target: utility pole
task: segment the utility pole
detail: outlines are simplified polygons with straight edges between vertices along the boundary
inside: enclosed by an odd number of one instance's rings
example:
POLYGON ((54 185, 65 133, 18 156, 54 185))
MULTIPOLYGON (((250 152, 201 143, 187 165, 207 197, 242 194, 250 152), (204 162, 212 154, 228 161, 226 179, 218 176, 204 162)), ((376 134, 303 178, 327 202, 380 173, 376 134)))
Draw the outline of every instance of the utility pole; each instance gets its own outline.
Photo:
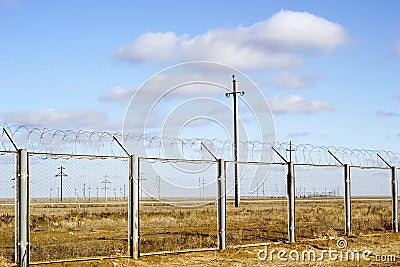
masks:
POLYGON ((54 176, 56 177, 60 177, 60 200, 62 203, 63 199, 63 177, 68 177, 68 175, 63 171, 66 169, 62 166, 58 168, 61 171, 56 175, 54 176))
POLYGON ((234 75, 232 75, 233 91, 225 94, 228 99, 232 94, 233 96, 233 129, 234 145, 233 149, 234 155, 234 183, 235 191, 234 189, 235 199, 235 207, 239 207, 240 203, 240 192, 239 175, 238 162, 237 164, 238 158, 238 110, 237 95, 243 96, 244 95, 244 91, 237 91, 237 82, 234 75))
POLYGON ((101 189, 104 189, 105 200, 107 201, 107 190, 110 189, 107 185, 111 184, 112 183, 108 180, 108 176, 106 175, 104 180, 102 182, 104 185, 105 186, 101 189))
POLYGON ((158 195, 158 200, 160 200, 160 188, 161 182, 160 175, 157 175, 157 179, 156 183, 158 195))
POLYGON ((86 183, 83 184, 83 190, 82 188, 83 194, 83 198, 85 202, 86 198, 86 183))
POLYGON ((262 192, 264 198, 265 196, 265 192, 264 187, 265 181, 264 179, 262 186, 262 190, 263 194, 262 192))
POLYGON ((205 196, 205 178, 203 177, 199 177, 199 194, 200 198, 204 198, 205 196))
POLYGON ((203 195, 203 199, 205 196, 205 179, 203 176, 202 181, 202 190, 203 194, 202 192, 203 195))
POLYGON ((258 200, 259 194, 259 183, 257 183, 256 193, 256 197, 258 200))
POLYGON ((199 196, 201 199, 202 195, 202 189, 201 182, 201 178, 200 176, 198 182, 199 180, 199 196))
POLYGON ((91 197, 91 188, 89 185, 88 190, 88 200, 90 203, 91 197))
POLYGON ((147 180, 146 178, 142 178, 144 177, 144 173, 142 172, 140 172, 139 175, 138 179, 139 185, 140 194, 139 197, 142 198, 143 192, 143 190, 142 181, 147 180))
POLYGON ((296 149, 292 149, 292 142, 290 141, 289 145, 289 149, 287 149, 285 150, 289 152, 289 162, 292 162, 292 152, 296 151, 294 150, 296 149))

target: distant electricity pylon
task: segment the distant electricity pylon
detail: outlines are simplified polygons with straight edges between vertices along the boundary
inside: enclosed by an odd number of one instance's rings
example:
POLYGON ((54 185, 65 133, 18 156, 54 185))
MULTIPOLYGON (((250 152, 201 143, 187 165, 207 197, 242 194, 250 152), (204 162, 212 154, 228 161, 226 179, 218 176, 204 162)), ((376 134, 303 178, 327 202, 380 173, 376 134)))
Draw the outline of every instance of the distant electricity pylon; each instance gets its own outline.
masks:
POLYGON ((160 194, 161 180, 160 175, 157 175, 157 179, 156 183, 158 195, 158 200, 160 200, 160 194))
POLYGON ((65 168, 62 166, 58 168, 60 171, 59 173, 54 176, 56 177, 60 177, 60 200, 62 203, 63 199, 63 177, 68 177, 68 175, 64 172, 65 168))
POLYGON ((104 185, 105 186, 101 189, 104 189, 105 200, 107 201, 107 190, 111 188, 108 187, 108 185, 112 183, 108 180, 108 175, 106 175, 104 180, 102 182, 104 185))

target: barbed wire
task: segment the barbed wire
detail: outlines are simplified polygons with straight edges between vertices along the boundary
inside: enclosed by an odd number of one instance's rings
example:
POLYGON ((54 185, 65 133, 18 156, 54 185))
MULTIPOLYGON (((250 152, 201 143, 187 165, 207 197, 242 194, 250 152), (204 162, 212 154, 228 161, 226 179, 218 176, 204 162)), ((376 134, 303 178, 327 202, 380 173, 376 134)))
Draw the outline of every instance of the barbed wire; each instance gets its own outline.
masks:
MULTIPOLYGON (((141 134, 101 131, 75 130, 65 130, 42 128, 31 128, 26 126, 2 124, 3 128, 9 133, 19 148, 26 148, 29 152, 44 153, 59 153, 77 155, 96 155, 127 156, 114 139, 114 135, 118 140, 123 140, 125 144, 129 144, 130 150, 140 156, 147 157, 194 159, 212 159, 211 155, 203 149, 202 142, 216 155, 228 160, 231 158, 233 143, 229 140, 200 138, 186 139, 152 136, 141 134)), ((254 161, 278 163, 283 161, 271 148, 272 146, 282 155, 288 159, 290 145, 292 149, 292 160, 297 164, 336 165, 340 164, 328 153, 328 149, 342 162, 354 166, 377 167, 386 167, 386 165, 377 155, 381 155, 390 165, 400 166, 400 153, 390 151, 366 149, 357 149, 329 146, 318 146, 310 144, 291 144, 287 142, 278 142, 270 143, 258 141, 240 141, 239 146, 239 161, 254 161)), ((0 151, 15 151, 14 147, 3 130, 0 136, 0 151)))

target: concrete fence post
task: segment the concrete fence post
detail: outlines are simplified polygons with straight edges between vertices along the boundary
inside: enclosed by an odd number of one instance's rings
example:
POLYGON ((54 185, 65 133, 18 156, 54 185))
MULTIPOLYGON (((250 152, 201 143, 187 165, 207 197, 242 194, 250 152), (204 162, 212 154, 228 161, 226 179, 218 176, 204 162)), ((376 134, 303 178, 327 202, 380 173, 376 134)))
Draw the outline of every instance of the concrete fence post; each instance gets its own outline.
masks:
POLYGON ((348 164, 344 164, 344 196, 345 216, 345 235, 349 236, 350 234, 351 236, 351 193, 350 174, 350 167, 348 164))
POLYGON ((16 238, 15 237, 16 243, 16 262, 18 266, 29 266, 29 254, 30 250, 29 237, 29 173, 29 156, 26 149, 18 149, 17 164, 16 189, 16 204, 15 208, 16 220, 16 225, 17 227, 15 232, 16 238))
POLYGON ((288 202, 288 230, 289 242, 294 244, 295 240, 295 185, 294 168, 294 164, 291 160, 288 164, 287 184, 288 202))
POLYGON ((397 233, 398 231, 398 185, 397 170, 395 166, 391 167, 391 171, 392 175, 391 180, 392 202, 392 228, 393 232, 397 233))
POLYGON ((218 159, 217 164, 217 209, 218 231, 218 246, 220 250, 224 250, 226 247, 226 178, 225 163, 224 159, 218 159))
POLYGON ((139 203, 139 158, 135 155, 131 155, 129 161, 129 183, 128 218, 128 233, 129 247, 130 257, 136 259, 140 257, 140 247, 139 236, 140 232, 139 203))

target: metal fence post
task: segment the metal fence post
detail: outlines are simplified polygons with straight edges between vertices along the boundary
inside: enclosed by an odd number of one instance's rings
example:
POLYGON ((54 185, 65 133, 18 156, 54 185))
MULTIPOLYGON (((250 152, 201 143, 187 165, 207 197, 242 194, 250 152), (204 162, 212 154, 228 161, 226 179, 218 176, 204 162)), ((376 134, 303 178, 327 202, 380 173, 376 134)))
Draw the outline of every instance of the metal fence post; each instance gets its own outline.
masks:
POLYGON ((396 167, 392 166, 391 168, 392 176, 391 182, 392 198, 392 228, 393 232, 397 233, 398 231, 398 186, 397 171, 396 167))
POLYGON ((128 221, 128 233, 129 247, 130 257, 136 259, 140 257, 139 237, 140 230, 139 219, 139 158, 135 155, 131 155, 129 161, 129 182, 128 221))
POLYGON ((344 193, 345 217, 345 235, 351 235, 351 199, 350 180, 350 167, 348 164, 344 164, 344 193))
POLYGON ((289 242, 294 244, 295 240, 295 187, 294 168, 294 164, 291 160, 288 164, 287 184, 288 194, 288 228, 289 242))
POLYGON ((217 208, 218 230, 218 246, 220 250, 224 250, 226 247, 226 180, 225 163, 224 159, 218 159, 217 164, 217 208))
POLYGON ((29 239, 29 181, 28 154, 26 149, 18 149, 17 164, 16 189, 16 207, 15 205, 16 213, 15 211, 17 223, 16 224, 17 228, 15 232, 16 238, 16 262, 18 266, 29 266, 29 252, 30 248, 29 239))

